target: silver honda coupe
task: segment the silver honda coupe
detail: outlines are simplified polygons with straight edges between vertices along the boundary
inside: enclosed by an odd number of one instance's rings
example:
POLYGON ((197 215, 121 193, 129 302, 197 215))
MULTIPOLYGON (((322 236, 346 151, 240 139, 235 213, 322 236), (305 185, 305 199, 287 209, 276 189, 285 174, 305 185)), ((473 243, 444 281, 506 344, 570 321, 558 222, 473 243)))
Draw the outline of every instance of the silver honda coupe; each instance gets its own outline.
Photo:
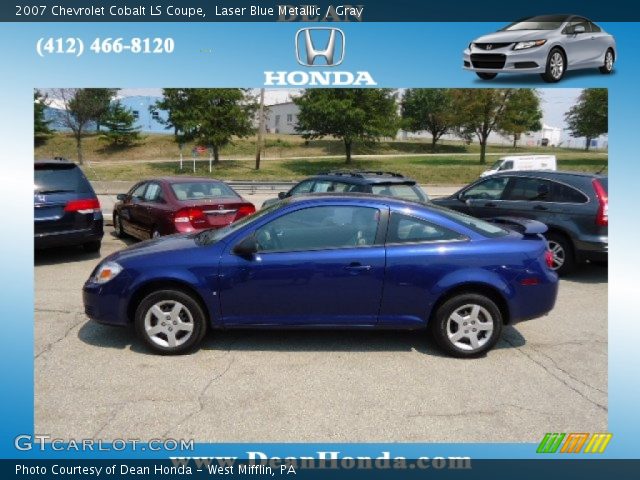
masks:
POLYGON ((498 73, 539 73, 546 82, 558 82, 564 75, 567 70, 598 68, 601 73, 608 74, 612 72, 614 63, 617 59, 616 43, 614 37, 586 18, 574 15, 544 15, 527 18, 511 24, 497 32, 482 36, 474 40, 463 52, 463 68, 475 72, 483 81, 495 78, 498 73))

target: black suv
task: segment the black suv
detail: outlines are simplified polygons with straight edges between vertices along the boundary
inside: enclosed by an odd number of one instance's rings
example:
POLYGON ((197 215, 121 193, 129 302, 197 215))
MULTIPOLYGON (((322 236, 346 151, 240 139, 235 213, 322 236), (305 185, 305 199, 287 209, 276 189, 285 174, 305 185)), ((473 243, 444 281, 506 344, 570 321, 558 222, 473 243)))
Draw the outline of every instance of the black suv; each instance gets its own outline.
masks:
POLYGON ((263 208, 285 198, 301 194, 316 193, 367 193, 392 197, 419 202, 425 202, 429 200, 427 195, 420 187, 417 182, 398 173, 378 171, 334 171, 324 173, 305 179, 286 192, 280 192, 277 199, 267 199, 263 204, 263 208))
POLYGON ((553 171, 524 171, 499 173, 476 181, 449 197, 433 200, 433 203, 481 218, 505 216, 527 217, 545 223, 549 229, 546 235, 554 261, 553 268, 561 274, 569 273, 579 262, 589 261, 604 262, 608 261, 608 177, 596 174, 553 171))
POLYGON ((103 233, 103 218, 97 196, 81 169, 77 165, 63 159, 58 158, 51 160, 35 160, 34 165, 34 243, 36 249, 52 247, 82 245, 87 252, 96 252, 100 250, 103 233))

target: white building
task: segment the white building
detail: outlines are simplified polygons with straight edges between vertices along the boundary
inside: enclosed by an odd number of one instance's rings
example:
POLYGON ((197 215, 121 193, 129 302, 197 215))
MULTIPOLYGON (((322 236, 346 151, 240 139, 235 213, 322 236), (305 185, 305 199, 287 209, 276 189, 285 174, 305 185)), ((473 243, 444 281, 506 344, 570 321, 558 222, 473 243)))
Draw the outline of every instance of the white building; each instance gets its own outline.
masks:
POLYGON ((293 102, 285 102, 277 104, 265 106, 265 129, 267 133, 296 134, 295 128, 297 124, 299 109, 293 102))

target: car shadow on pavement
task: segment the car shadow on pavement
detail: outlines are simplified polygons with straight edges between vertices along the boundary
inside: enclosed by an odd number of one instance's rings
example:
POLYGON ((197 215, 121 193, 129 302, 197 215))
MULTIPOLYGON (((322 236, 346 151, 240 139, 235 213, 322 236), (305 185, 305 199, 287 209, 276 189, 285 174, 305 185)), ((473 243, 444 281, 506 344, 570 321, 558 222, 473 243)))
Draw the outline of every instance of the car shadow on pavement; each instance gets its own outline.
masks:
MULTIPOLYGON (((550 85, 542 79, 539 74, 503 74, 489 81, 479 79, 475 79, 473 83, 479 86, 485 87, 489 87, 493 85, 501 85, 520 84, 530 86, 537 84, 542 85, 550 85)), ((599 78, 616 75, 615 68, 609 75, 604 75, 599 72, 597 68, 592 69, 584 69, 571 71, 567 71, 562 80, 593 80, 599 78)))
POLYGON ((100 259, 100 253, 98 252, 87 253, 80 247, 61 247, 34 251, 34 266, 50 265, 54 265, 62 263, 81 262, 94 259, 100 259))
MULTIPOLYGON (((439 350, 427 332, 422 330, 415 331, 367 330, 288 330, 242 329, 240 330, 216 330, 208 332, 198 349, 190 354, 197 354, 198 350, 221 351, 245 351, 249 352, 260 351, 283 352, 409 352, 413 351, 430 356, 449 357, 439 350)), ((132 326, 122 327, 105 326, 88 320, 79 330, 78 337, 84 343, 95 346, 120 350, 128 349, 138 353, 156 355, 139 340, 132 326)), ((503 337, 493 349, 518 348, 525 344, 525 338, 512 326, 505 326, 503 337)))
POLYGON ((572 282, 590 284, 599 284, 608 282, 608 266, 606 265, 588 263, 580 266, 572 273, 562 277, 561 281, 565 281, 572 282))

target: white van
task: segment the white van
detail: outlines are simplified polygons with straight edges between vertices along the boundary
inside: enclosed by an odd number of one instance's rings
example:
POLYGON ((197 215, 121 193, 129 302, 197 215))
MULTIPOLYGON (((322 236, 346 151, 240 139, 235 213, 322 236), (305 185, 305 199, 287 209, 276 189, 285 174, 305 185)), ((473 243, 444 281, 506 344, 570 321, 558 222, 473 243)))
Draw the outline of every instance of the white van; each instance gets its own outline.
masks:
POLYGON ((502 157, 493 164, 490 169, 484 172, 479 176, 484 177, 500 172, 507 171, 545 170, 557 170, 557 161, 555 155, 527 155, 525 156, 510 156, 502 157))

